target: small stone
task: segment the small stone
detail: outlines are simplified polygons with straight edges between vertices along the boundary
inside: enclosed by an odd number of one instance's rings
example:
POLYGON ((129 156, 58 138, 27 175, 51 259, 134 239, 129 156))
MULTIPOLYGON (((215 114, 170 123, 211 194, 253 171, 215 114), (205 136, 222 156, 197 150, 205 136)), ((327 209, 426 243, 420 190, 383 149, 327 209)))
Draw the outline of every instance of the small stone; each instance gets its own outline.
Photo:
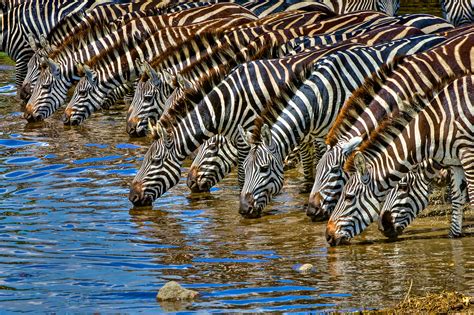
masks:
POLYGON ((190 300, 194 298, 200 294, 196 291, 190 290, 184 288, 178 283, 174 281, 170 281, 163 286, 159 291, 157 295, 157 299, 162 301, 165 300, 190 300))
POLYGON ((313 267, 313 265, 308 263, 306 264, 304 264, 299 267, 298 270, 299 271, 303 273, 310 273, 312 271, 313 267))

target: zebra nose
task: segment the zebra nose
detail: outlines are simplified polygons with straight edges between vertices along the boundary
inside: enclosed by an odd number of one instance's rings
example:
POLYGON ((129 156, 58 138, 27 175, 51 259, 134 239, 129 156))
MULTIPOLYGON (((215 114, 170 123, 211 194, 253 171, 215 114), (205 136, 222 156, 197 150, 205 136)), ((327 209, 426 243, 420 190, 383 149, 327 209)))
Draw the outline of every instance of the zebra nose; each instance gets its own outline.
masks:
POLYGON ((199 188, 199 186, 197 182, 198 170, 197 168, 193 166, 193 167, 190 168, 188 175, 187 181, 187 185, 190 189, 193 192, 198 193, 196 192, 201 192, 199 188))
POLYGON ((314 193, 310 194, 309 199, 308 205, 306 211, 306 215, 311 218, 312 222, 322 221, 326 220, 328 217, 326 213, 323 210, 321 206, 321 201, 322 197, 321 197, 320 193, 314 193))
POLYGON ((391 239, 393 239, 397 238, 399 234, 399 230, 395 228, 395 226, 390 211, 383 211, 379 217, 378 228, 385 236, 391 239))
POLYGON ((63 123, 66 125, 70 125, 71 123, 72 112, 73 112, 72 108, 69 108, 69 107, 65 109, 63 116, 63 123))
POLYGON ((326 233, 326 239, 329 245, 332 246, 337 246, 341 244, 347 244, 349 243, 348 239, 344 236, 338 236, 336 232, 337 228, 337 227, 334 221, 330 220, 329 220, 327 224, 326 230, 325 235, 326 233))
POLYGON ((143 130, 143 132, 138 132, 139 118, 135 116, 134 117, 128 118, 127 121, 127 129, 126 127, 127 133, 131 136, 136 137, 140 137, 145 135, 145 131, 147 130, 143 130))
POLYGON ((23 116, 28 122, 33 123, 31 122, 36 122, 42 120, 42 116, 41 114, 35 113, 35 108, 33 104, 30 103, 26 105, 23 116))
POLYGON ((152 200, 151 196, 145 194, 144 191, 143 186, 141 182, 133 182, 130 189, 129 196, 129 200, 131 201, 134 206, 151 206, 152 202, 152 200))
POLYGON ((255 205, 255 201, 253 195, 250 193, 244 193, 246 194, 241 194, 240 199, 239 215, 240 214, 247 218, 255 218, 260 217, 260 212, 256 209, 255 205))

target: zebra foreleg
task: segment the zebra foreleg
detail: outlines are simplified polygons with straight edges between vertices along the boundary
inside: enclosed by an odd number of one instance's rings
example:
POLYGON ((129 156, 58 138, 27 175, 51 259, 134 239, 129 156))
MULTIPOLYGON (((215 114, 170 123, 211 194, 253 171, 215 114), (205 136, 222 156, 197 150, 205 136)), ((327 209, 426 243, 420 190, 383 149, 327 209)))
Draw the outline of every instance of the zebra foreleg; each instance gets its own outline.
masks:
POLYGON ((462 230, 463 212, 466 207, 468 201, 467 194, 467 189, 466 178, 462 167, 451 167, 452 174, 449 185, 450 185, 451 195, 452 210, 451 225, 449 235, 451 237, 462 237, 462 230))
POLYGON ((240 189, 241 191, 243 187, 245 180, 245 170, 243 166, 243 164, 250 150, 250 147, 243 138, 239 135, 237 139, 236 147, 238 151, 238 181, 240 189))
POLYGON ((314 181, 314 146, 312 142, 302 142, 300 145, 300 153, 301 165, 303 169, 304 184, 301 190, 302 193, 308 193, 311 191, 311 187, 314 181))

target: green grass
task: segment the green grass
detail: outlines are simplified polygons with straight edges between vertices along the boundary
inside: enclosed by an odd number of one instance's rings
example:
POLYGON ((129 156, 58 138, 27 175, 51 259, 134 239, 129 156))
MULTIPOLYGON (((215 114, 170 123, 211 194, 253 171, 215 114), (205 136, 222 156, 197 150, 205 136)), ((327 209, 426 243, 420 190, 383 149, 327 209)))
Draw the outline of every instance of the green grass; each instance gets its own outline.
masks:
POLYGON ((3 52, 0 52, 0 65, 15 65, 15 62, 9 58, 7 54, 3 52))

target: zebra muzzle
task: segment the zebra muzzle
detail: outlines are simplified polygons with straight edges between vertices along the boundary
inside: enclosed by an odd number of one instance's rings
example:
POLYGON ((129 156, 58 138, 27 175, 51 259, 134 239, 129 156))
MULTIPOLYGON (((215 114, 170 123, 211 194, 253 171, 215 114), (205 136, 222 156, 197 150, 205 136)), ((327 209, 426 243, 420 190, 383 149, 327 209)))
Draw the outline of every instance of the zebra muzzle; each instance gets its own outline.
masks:
POLYGON ((246 218, 257 218, 261 216, 261 210, 255 206, 255 200, 252 194, 250 193, 244 193, 246 194, 241 194, 240 199, 239 214, 246 218))
POLYGON ((129 194, 129 199, 132 203, 133 205, 137 207, 150 206, 152 205, 153 200, 152 196, 145 194, 144 191, 142 183, 138 182, 134 182, 131 186, 129 194))

